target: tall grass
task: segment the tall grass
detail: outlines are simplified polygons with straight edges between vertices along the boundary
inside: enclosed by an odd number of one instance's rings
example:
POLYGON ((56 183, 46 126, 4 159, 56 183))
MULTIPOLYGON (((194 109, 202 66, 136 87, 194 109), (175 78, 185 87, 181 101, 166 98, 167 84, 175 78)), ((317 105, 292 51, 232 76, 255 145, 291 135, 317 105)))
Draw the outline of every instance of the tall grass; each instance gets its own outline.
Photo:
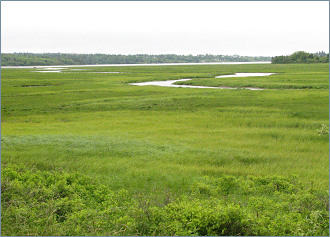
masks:
POLYGON ((116 191, 126 189, 130 195, 155 196, 160 193, 169 192, 174 197, 190 195, 192 183, 206 175, 215 179, 228 175, 238 177, 279 175, 285 177, 291 177, 294 173, 306 185, 321 190, 328 189, 329 179, 329 140, 326 134, 318 134, 323 124, 328 125, 329 102, 328 82, 329 72, 328 65, 317 64, 301 65, 259 65, 156 66, 144 67, 90 67, 92 72, 124 72, 111 74, 93 73, 89 71, 73 71, 68 69, 60 73, 39 73, 32 69, 3 69, 1 74, 2 88, 1 156, 3 165, 18 164, 28 168, 51 172, 61 170, 71 173, 82 173, 116 191), (270 85, 271 88, 289 88, 284 85, 290 80, 290 90, 266 90, 260 91, 199 89, 183 88, 141 87, 129 85, 130 82, 177 79, 195 78, 191 83, 202 82, 242 87, 248 85, 259 87, 270 85), (219 82, 215 77, 222 74, 230 74, 237 72, 275 72, 279 74, 263 78, 234 78, 219 82))

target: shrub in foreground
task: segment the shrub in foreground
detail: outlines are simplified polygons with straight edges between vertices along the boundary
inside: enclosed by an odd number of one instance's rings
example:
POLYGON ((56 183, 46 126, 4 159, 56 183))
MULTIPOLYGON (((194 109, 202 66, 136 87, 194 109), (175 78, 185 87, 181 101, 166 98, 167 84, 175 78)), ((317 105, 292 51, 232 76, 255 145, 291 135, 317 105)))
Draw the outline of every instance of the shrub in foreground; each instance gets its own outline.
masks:
POLYGON ((145 195, 131 195, 126 190, 114 191, 79 173, 70 174, 60 171, 52 172, 36 170, 30 170, 17 166, 2 167, 1 186, 2 209, 1 216, 1 224, 2 235, 65 235, 69 236, 88 235, 186 235, 212 236, 259 235, 282 236, 286 235, 329 236, 328 192, 313 189, 299 182, 298 178, 294 176, 288 178, 276 176, 266 177, 257 177, 253 176, 245 177, 223 176, 218 178, 204 177, 191 184, 191 192, 171 201, 161 203, 145 195))

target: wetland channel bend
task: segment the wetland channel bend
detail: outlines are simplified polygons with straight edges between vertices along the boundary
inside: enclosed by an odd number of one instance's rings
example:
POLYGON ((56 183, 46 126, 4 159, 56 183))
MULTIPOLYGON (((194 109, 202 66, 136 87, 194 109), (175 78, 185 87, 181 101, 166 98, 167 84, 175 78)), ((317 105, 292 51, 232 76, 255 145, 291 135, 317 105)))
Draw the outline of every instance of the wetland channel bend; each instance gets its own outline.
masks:
MULTIPOLYGON (((180 79, 178 80, 156 81, 147 82, 135 83, 130 83, 131 85, 144 86, 151 86, 149 85, 156 86, 172 87, 191 88, 203 88, 222 89, 237 89, 237 87, 215 87, 203 86, 183 85, 177 85, 173 83, 184 81, 193 80, 191 79, 180 79)), ((252 77, 261 76, 268 76, 276 73, 236 73, 232 75, 227 75, 217 76, 214 78, 219 78, 238 77, 249 77, 254 76, 252 77)), ((252 90, 264 90, 260 88, 247 87, 243 87, 241 88, 252 90)))

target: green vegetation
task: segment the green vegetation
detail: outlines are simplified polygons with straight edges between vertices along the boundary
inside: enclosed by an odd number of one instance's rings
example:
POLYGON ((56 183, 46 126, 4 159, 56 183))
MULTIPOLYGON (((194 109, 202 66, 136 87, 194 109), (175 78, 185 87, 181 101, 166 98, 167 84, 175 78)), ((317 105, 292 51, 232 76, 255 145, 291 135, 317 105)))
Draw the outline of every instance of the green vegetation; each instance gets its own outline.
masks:
POLYGON ((279 64, 298 63, 329 63, 329 53, 327 54, 324 52, 319 52, 315 54, 309 53, 307 53, 303 51, 299 51, 292 54, 293 55, 284 56, 280 56, 272 57, 271 61, 275 64, 279 64))
POLYGON ((258 64, 254 65, 231 65, 90 67, 64 68, 61 72, 43 73, 33 69, 1 69, 2 115, 1 131, 2 235, 328 235, 329 141, 328 133, 329 117, 329 64, 258 64), (181 79, 192 78, 191 82, 205 81, 209 84, 225 86, 229 85, 277 88, 255 91, 240 89, 229 90, 213 89, 172 88, 152 86, 131 86, 132 82, 181 79), (229 78, 214 78, 216 76, 242 72, 270 72, 278 73, 267 77, 229 78))
POLYGON ((225 175, 218 178, 203 177, 191 184, 189 196, 183 196, 173 199, 170 193, 162 193, 156 197, 151 198, 140 194, 130 196, 126 190, 112 191, 106 186, 78 173, 69 174, 58 170, 53 171, 27 170, 21 166, 2 167, 2 235, 30 235, 55 236, 103 235, 107 236, 122 235, 197 235, 201 236, 208 235, 214 236, 223 235, 229 236, 244 235, 269 236, 298 235, 328 235, 329 221, 327 192, 319 192, 310 187, 303 186, 294 176, 287 178, 278 176, 264 177, 249 176, 245 178, 240 178, 225 175))
MULTIPOLYGON (((235 78, 214 78, 213 76, 209 78, 197 78, 193 80, 180 82, 175 84, 188 85, 193 85, 219 87, 219 86, 236 87, 244 88, 245 87, 251 87, 271 89, 329 89, 329 71, 328 64, 298 64, 293 67, 290 65, 271 65, 260 67, 260 65, 251 65, 248 70, 243 70, 240 72, 249 72, 253 69, 257 72, 271 72, 277 74, 266 77, 253 77, 243 78, 239 77, 235 78)), ((231 70, 224 70, 223 74, 232 74, 231 70)))
POLYGON ((147 54, 127 55, 92 54, 73 54, 51 53, 36 54, 32 53, 1 53, 1 66, 33 66, 56 65, 83 65, 106 64, 134 64, 165 63, 191 63, 214 62, 243 62, 266 61, 270 61, 270 57, 256 57, 233 55, 235 56, 206 54, 204 55, 179 55, 171 54, 151 55, 147 54))

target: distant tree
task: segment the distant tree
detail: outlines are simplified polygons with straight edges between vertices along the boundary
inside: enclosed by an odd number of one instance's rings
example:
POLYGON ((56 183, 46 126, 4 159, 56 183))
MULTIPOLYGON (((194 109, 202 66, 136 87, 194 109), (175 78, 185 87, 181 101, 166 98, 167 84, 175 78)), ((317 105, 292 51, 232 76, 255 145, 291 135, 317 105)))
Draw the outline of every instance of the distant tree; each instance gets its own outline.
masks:
POLYGON ((119 64, 154 63, 185 63, 216 62, 238 62, 261 61, 270 61, 271 57, 254 57, 234 55, 234 56, 223 55, 201 54, 196 56, 192 55, 180 55, 170 54, 152 55, 146 54, 130 55, 98 54, 73 54, 51 53, 36 54, 32 53, 21 53, 5 54, 1 53, 1 66, 24 66, 31 65, 29 66, 48 65, 65 65, 108 64, 119 64))
POLYGON ((272 57, 271 62, 275 64, 297 63, 328 63, 329 61, 329 54, 325 54, 322 50, 322 53, 319 53, 313 54, 302 51, 298 51, 288 56, 278 56, 272 57), (324 56, 319 56, 319 55, 323 55, 324 56))

